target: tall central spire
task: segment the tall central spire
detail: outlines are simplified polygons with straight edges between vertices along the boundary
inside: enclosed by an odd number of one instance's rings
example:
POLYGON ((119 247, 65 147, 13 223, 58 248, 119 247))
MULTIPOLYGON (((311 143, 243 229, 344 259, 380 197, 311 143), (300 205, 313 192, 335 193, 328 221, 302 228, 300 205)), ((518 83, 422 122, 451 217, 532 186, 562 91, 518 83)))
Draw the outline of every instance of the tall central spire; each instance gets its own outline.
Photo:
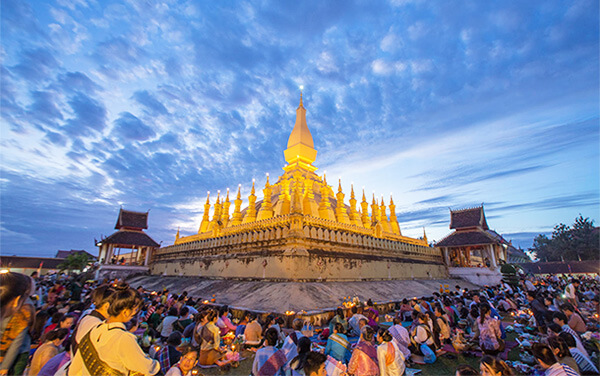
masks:
POLYGON ((311 165, 316 159, 317 152, 314 148, 314 142, 306 121, 306 110, 303 106, 302 93, 301 91, 300 99, 300 103, 297 109, 296 120, 294 127, 288 141, 287 148, 284 152, 285 159, 288 165, 298 164, 301 165, 306 164, 311 165))

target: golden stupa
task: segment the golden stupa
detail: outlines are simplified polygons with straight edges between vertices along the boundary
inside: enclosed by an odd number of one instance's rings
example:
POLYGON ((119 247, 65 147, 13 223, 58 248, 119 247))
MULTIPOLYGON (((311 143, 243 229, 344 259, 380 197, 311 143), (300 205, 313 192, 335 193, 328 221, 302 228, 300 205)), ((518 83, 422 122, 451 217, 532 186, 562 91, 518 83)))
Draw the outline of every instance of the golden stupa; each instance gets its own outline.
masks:
POLYGON ((154 255, 151 269, 153 274, 200 276, 212 278, 228 278, 286 280, 368 280, 388 279, 442 278, 447 276, 440 254, 427 245, 426 235, 421 240, 403 236, 397 220, 393 198, 389 202, 389 218, 383 198, 368 203, 363 190, 359 209, 353 187, 347 205, 340 181, 336 192, 327 183, 326 176, 318 176, 314 164, 317 154, 307 122, 301 94, 299 106, 296 111, 296 121, 284 153, 286 164, 284 171, 275 184, 271 184, 268 176, 263 190, 263 199, 257 202, 255 185, 253 180, 247 206, 243 211, 239 185, 232 214, 228 189, 224 199, 218 194, 215 202, 211 206, 209 193, 204 208, 204 214, 197 233, 183 237, 177 232, 174 245, 161 248, 154 255))

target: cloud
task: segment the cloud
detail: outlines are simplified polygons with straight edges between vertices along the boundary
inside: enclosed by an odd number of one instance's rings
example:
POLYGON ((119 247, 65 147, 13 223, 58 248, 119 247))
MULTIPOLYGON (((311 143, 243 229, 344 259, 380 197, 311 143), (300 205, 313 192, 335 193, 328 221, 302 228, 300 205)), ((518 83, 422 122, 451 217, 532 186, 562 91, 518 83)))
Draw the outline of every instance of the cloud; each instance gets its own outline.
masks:
POLYGON ((21 58, 21 62, 10 69, 22 77, 31 81, 39 81, 47 79, 50 75, 50 72, 59 65, 53 54, 49 49, 43 48, 34 49, 25 51, 21 58))
POLYGON ((118 119, 114 121, 115 125, 113 129, 117 136, 130 140, 143 141, 155 136, 155 132, 138 118, 129 112, 125 112, 120 114, 118 119))
POLYGON ((78 93, 69 100, 69 104, 75 116, 67 121, 67 124, 65 130, 72 135, 88 135, 92 132, 102 131, 106 125, 107 115, 105 107, 99 102, 91 97, 81 93, 78 93))
POLYGON ((169 113, 166 107, 150 93, 145 90, 135 92, 132 98, 136 100, 139 103, 144 106, 145 111, 152 115, 166 115, 169 113))

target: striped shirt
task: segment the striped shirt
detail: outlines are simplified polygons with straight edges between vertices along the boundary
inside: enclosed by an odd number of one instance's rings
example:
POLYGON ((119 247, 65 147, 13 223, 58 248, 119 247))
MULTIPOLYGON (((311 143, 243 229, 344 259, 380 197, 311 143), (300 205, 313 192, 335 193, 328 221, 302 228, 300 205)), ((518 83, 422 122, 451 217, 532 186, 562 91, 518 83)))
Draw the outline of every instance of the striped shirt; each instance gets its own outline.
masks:
POLYGON ((571 368, 566 365, 558 363, 555 363, 549 368, 544 372, 544 376, 579 376, 579 374, 571 368))
POLYGON ((581 353, 587 357, 589 357, 588 353, 585 349, 582 343, 579 335, 571 328, 570 328, 568 324, 566 324, 562 326, 562 331, 572 335, 576 342, 576 347, 581 353))
POLYGON ((583 354, 576 348, 570 348, 569 350, 572 356, 575 360, 581 372, 592 372, 598 375, 599 371, 589 358, 583 354))

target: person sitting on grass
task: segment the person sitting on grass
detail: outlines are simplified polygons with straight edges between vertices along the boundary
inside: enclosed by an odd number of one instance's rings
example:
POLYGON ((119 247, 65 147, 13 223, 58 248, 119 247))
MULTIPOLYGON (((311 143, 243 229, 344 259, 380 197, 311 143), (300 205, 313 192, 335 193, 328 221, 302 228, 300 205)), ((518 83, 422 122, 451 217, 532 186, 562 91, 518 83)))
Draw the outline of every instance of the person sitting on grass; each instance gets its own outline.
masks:
POLYGON ((250 312, 247 313, 248 323, 244 329, 245 345, 247 347, 259 347, 262 343, 262 327, 258 321, 256 313, 250 312))
POLYGON ((379 368, 377 356, 377 351, 373 343, 375 333, 374 329, 369 326, 365 326, 362 330, 361 337, 354 350, 348 365, 348 373, 357 376, 374 376, 379 375, 379 368))
POLYGON ((209 309, 206 317, 208 321, 206 325, 203 328, 200 336, 202 341, 199 359, 200 365, 209 366, 215 364, 219 366, 223 366, 231 362, 224 360, 225 356, 225 351, 220 346, 221 338, 220 331, 215 324, 217 320, 217 312, 213 309, 209 309))
POLYGON ((163 347, 156 355, 156 359, 159 361, 161 369, 161 373, 164 374, 175 364, 181 359, 182 353, 176 349, 181 345, 182 341, 182 335, 179 331, 175 331, 168 336, 167 342, 167 346, 163 347))
POLYGON ((265 334, 265 346, 259 349, 256 353, 252 368, 253 375, 260 376, 270 376, 283 375, 283 370, 286 363, 287 359, 283 351, 276 348, 276 346, 278 339, 278 334, 276 328, 268 328, 265 334))
POLYGON ((510 376, 514 375, 512 370, 505 362, 498 358, 488 355, 484 355, 480 361, 480 366, 481 376, 510 376))
POLYGON ((293 332, 285 338, 282 349, 288 361, 294 359, 298 355, 298 351, 297 347, 299 343, 300 338, 304 337, 301 331, 303 325, 303 321, 299 318, 293 319, 292 326, 293 332))
POLYGON ((593 374, 595 375, 599 373, 598 368, 594 364, 589 357, 582 353, 576 346, 576 342, 573 336, 565 332, 564 332, 559 335, 559 338, 562 338, 567 346, 569 351, 571 355, 575 360, 581 373, 585 375, 588 374, 593 374))
POLYGON ((192 376, 192 370, 196 364, 198 359, 198 353, 197 349, 189 345, 185 345, 180 348, 181 352, 181 357, 178 363, 171 367, 164 376, 192 376))
POLYGON ((378 333, 377 337, 379 344, 377 347, 377 355, 380 372, 380 376, 398 376, 403 375, 406 367, 404 354, 400 350, 394 341, 392 336, 388 330, 381 328, 378 333))
POLYGON ((557 336, 553 336, 548 338, 548 344, 552 350, 556 357, 558 361, 562 364, 566 364, 574 370, 579 372, 579 367, 576 361, 572 356, 564 339, 557 336))
POLYGON ((308 355, 311 351, 311 342, 310 338, 306 337, 302 337, 298 340, 297 351, 298 355, 291 360, 288 367, 291 371, 290 376, 303 376, 303 374, 301 373, 306 361, 308 355))
POLYGON ((339 323, 343 326, 342 331, 337 332, 340 333, 346 333, 348 329, 348 322, 345 317, 344 314, 343 309, 338 307, 336 310, 336 313, 334 317, 330 320, 329 325, 329 332, 330 334, 334 332, 335 324, 339 323))
POLYGON ((538 363, 544 371, 544 376, 578 376, 579 374, 569 366, 559 363, 550 347, 546 345, 538 343, 534 343, 532 347, 532 352, 534 357, 538 363))
POLYGON ((455 376, 480 376, 480 372, 475 369, 475 368, 471 366, 466 364, 462 364, 457 367, 456 371, 455 376))
POLYGON ((327 357, 319 352, 311 351, 306 358, 305 364, 303 368, 304 374, 306 376, 327 376, 327 373, 325 369, 325 364, 327 357))
POLYGON ((351 355, 350 344, 345 334, 343 334, 343 327, 341 323, 337 322, 334 326, 333 332, 328 338, 324 354, 326 355, 330 355, 339 362, 346 363, 349 361, 351 355))

